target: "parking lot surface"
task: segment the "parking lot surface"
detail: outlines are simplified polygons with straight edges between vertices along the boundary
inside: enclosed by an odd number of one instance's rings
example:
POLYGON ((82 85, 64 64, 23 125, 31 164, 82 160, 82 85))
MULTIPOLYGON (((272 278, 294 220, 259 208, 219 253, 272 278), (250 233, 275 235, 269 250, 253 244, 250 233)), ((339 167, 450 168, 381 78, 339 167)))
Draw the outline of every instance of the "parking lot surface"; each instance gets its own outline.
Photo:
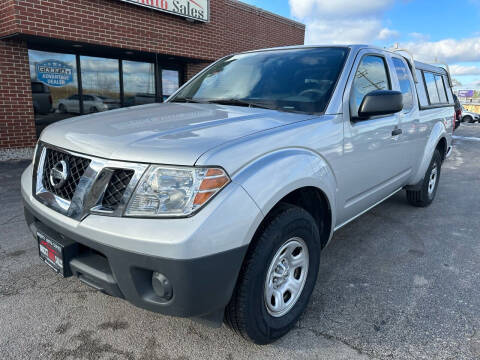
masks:
POLYGON ((323 252, 319 278, 308 309, 291 333, 271 346, 256 346, 238 337, 226 327, 212 329, 187 319, 172 318, 135 308, 124 301, 101 294, 72 278, 61 279, 39 260, 36 245, 24 222, 18 178, 28 162, 0 162, 0 354, 3 359, 262 359, 480 359, 480 124, 463 124, 456 132, 456 145, 452 156, 444 163, 437 198, 430 208, 420 209, 409 206, 402 191, 337 232, 332 242, 323 252))

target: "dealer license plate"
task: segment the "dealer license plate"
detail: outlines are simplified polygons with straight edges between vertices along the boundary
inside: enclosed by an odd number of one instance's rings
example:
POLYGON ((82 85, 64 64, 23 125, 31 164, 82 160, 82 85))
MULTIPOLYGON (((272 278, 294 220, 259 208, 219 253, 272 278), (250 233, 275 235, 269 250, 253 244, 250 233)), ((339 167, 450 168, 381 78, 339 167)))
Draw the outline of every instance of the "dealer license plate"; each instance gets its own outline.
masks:
POLYGON ((37 232, 37 236, 39 248, 39 254, 41 259, 48 265, 57 273, 63 276, 65 276, 64 266, 63 247, 60 243, 52 239, 48 236, 40 232, 37 232))

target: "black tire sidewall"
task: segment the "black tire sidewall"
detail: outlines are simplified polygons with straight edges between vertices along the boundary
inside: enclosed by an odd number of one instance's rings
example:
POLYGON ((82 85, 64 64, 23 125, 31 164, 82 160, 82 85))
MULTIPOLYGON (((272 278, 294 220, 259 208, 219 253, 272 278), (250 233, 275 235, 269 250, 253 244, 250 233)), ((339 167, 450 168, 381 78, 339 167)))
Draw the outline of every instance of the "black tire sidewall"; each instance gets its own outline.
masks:
POLYGON ((427 173, 426 173, 422 190, 424 195, 424 200, 428 203, 430 203, 435 199, 436 193, 438 189, 440 179, 441 171, 441 156, 439 151, 435 149, 435 151, 428 169, 427 173), (429 181, 433 167, 436 162, 437 168, 437 177, 434 190, 431 198, 429 197, 428 190, 429 181))
POLYGON ((264 232, 255 252, 256 258, 253 265, 256 269, 258 275, 253 278, 253 282, 249 287, 248 296, 249 302, 247 318, 247 333, 256 343, 267 343, 282 336, 290 330, 306 308, 317 279, 320 260, 320 238, 318 230, 312 217, 304 209, 296 208, 292 211, 286 211, 280 214, 264 232), (308 247, 309 257, 309 268, 306 282, 299 299, 288 313, 280 317, 274 317, 268 313, 264 301, 264 287, 269 266, 277 251, 285 242, 294 237, 299 237, 303 239, 308 247))

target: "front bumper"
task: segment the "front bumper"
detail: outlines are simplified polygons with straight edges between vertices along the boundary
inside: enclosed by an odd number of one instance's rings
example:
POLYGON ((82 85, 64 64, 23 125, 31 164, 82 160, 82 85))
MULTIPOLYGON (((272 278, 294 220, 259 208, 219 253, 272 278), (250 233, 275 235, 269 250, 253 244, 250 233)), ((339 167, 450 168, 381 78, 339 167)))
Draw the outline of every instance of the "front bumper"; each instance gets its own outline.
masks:
POLYGON ((57 231, 52 223, 40 213, 25 203, 25 217, 30 230, 35 234, 40 231, 61 242, 74 242, 81 245, 81 250, 68 262, 73 274, 87 284, 109 295, 125 299, 134 305, 148 310, 168 315, 187 317, 206 316, 223 310, 231 296, 247 246, 242 247, 218 254, 191 260, 174 260, 129 252, 100 244, 78 235, 63 231, 57 231), (165 301, 156 294, 152 286, 152 272, 158 272, 164 275, 172 284, 173 296, 169 301, 165 301))
POLYGON ((153 219, 121 218, 90 215, 81 221, 74 220, 56 212, 37 201, 31 194, 31 166, 22 174, 22 190, 26 220, 33 234, 41 231, 56 240, 79 244, 80 251, 69 262, 72 273, 89 285, 108 294, 125 299, 138 307, 168 315, 187 317, 205 317, 211 314, 219 314, 227 304, 232 294, 243 259, 253 234, 263 217, 260 211, 240 185, 233 184, 228 191, 223 191, 195 216, 183 219, 153 219), (155 271, 168 278, 173 290, 173 297, 167 301, 158 297, 152 285, 152 275, 155 271))

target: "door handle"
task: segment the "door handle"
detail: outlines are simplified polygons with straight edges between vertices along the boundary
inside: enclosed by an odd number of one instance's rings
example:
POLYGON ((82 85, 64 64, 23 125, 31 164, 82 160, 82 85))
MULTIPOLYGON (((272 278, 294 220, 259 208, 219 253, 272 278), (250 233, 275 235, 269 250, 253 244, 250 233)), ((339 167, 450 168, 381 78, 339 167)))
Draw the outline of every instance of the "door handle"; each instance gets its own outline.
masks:
POLYGON ((402 134, 402 129, 396 128, 398 129, 394 129, 392 132, 392 136, 396 136, 402 134))

